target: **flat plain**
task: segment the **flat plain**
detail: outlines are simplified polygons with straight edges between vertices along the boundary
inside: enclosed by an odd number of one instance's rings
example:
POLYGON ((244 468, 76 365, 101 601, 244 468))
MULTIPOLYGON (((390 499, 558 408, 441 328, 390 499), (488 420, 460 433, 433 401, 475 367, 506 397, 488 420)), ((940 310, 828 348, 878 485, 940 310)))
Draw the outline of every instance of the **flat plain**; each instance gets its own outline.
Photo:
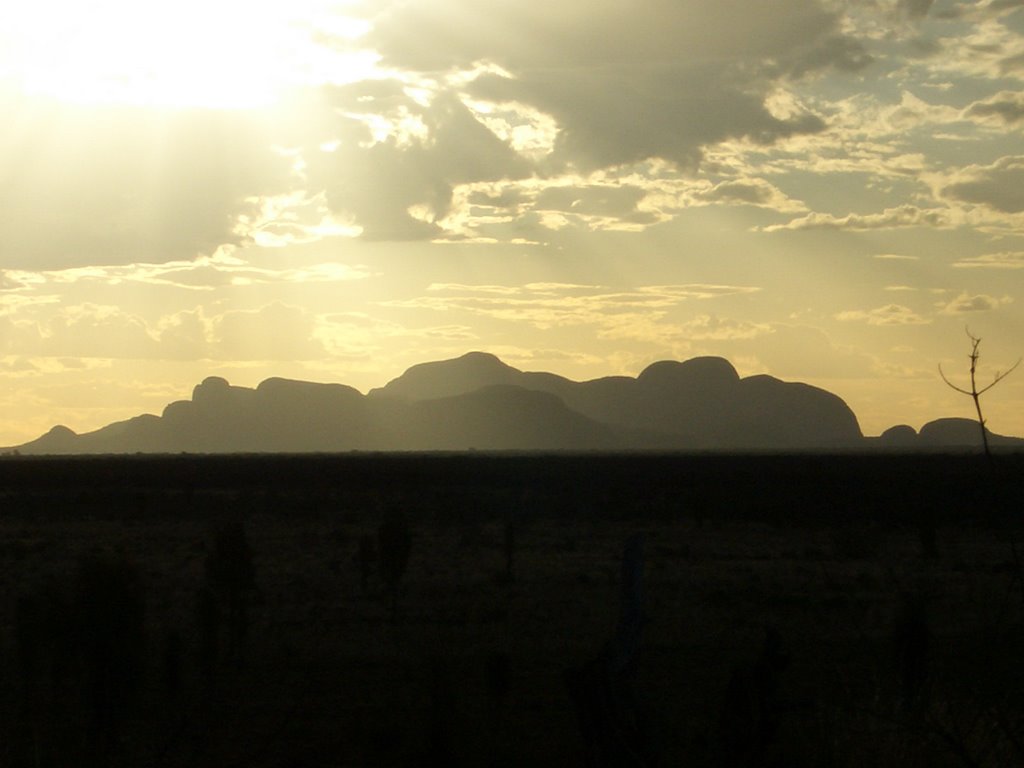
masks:
POLYGON ((1024 458, 932 455, 676 455, 355 454, 311 456, 9 458, 0 463, 0 711, 5 729, 1 765, 329 766, 752 765, 1002 766, 1024 763, 1024 503, 1024 458), (608 671, 632 599, 642 607, 638 639, 625 667, 608 671), (603 702, 596 715, 573 698, 573 673, 597 664, 604 675, 584 691, 603 702), (642 548, 642 583, 631 583, 623 556, 631 540, 642 548), (407 561, 382 531, 386 521, 409 543, 407 561))

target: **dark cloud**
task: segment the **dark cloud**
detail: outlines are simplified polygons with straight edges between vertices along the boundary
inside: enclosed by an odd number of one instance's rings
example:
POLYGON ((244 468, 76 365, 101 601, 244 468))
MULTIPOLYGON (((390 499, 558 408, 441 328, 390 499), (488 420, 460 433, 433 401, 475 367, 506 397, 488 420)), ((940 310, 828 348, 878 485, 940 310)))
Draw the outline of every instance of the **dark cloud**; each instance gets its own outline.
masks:
POLYGON ((763 144, 799 133, 812 133, 824 130, 824 123, 817 116, 805 115, 786 120, 772 115, 765 106, 763 94, 747 91, 731 73, 715 68, 625 67, 599 73, 588 71, 555 72, 532 70, 513 80, 493 75, 481 77, 472 85, 472 95, 488 100, 525 102, 553 116, 560 125, 552 163, 569 164, 587 170, 637 162, 657 156, 687 168, 695 168, 702 158, 702 146, 732 138, 748 138, 763 144))
POLYGON ((535 205, 536 209, 557 211, 582 215, 610 216, 620 218, 635 212, 637 204, 643 199, 646 193, 640 188, 628 186, 612 187, 585 186, 583 187, 552 187, 545 190, 538 195, 535 205))
POLYGON ((529 200, 525 193, 520 189, 509 187, 497 192, 490 192, 482 190, 475 190, 468 197, 468 202, 472 205, 490 208, 507 209, 515 209, 520 208, 527 204, 529 200))
POLYGON ((291 160, 272 149, 273 141, 256 118, 242 114, 196 110, 176 112, 127 107, 81 107, 44 103, 14 96, 6 101, 5 119, 0 125, 0 248, 4 266, 61 267, 98 263, 120 263, 189 257, 241 239, 234 230, 239 216, 256 210, 251 198, 288 189, 291 160))
POLYGON ((823 70, 832 69, 848 72, 857 72, 871 64, 873 59, 861 42, 847 37, 836 35, 827 38, 794 58, 789 64, 788 72, 793 75, 800 76, 823 70))
POLYGON ((987 7, 990 10, 998 11, 1011 10, 1018 8, 1024 7, 1024 0, 993 0, 987 7))
POLYGON ((434 238, 442 232, 432 221, 447 214, 455 184, 520 177, 530 174, 530 165, 509 146, 479 122, 456 97, 443 95, 426 107, 386 86, 374 86, 377 95, 371 97, 362 86, 351 89, 342 89, 333 94, 336 108, 351 114, 392 115, 397 121, 402 115, 418 120, 426 135, 411 135, 403 139, 393 134, 374 143, 370 133, 357 117, 348 117, 340 128, 344 139, 336 152, 312 151, 306 154, 307 176, 313 188, 326 190, 328 203, 334 212, 352 216, 367 239, 413 240, 434 238), (410 215, 409 208, 422 205, 428 213, 427 221, 410 215))
POLYGON ((1018 54, 1002 59, 999 64, 1000 72, 1005 75, 1012 74, 1017 72, 1024 71, 1024 54, 1018 54))
POLYGON ((934 4, 934 0, 899 0, 898 5, 901 12, 912 19, 921 19, 928 15, 929 11, 934 4))
POLYGON ((1005 91, 999 93, 987 100, 975 102, 965 110, 964 115, 969 118, 983 118, 996 117, 1008 124, 1016 124, 1024 119, 1024 92, 1009 92, 1005 91))
POLYGON ((959 201, 983 205, 1005 213, 1017 213, 1024 212, 1024 156, 1003 157, 992 165, 971 167, 963 175, 963 180, 949 184, 942 188, 942 193, 959 201))
POLYGON ((841 35, 838 15, 814 0, 786 0, 769 4, 730 0, 714 3, 697 0, 644 0, 638 3, 569 1, 555 6, 497 0, 426 0, 389 6, 379 14, 368 42, 383 54, 385 63, 402 68, 433 71, 469 67, 482 60, 496 65, 511 76, 490 75, 477 79, 469 89, 476 98, 525 103, 554 117, 560 127, 553 162, 590 170, 659 156, 691 169, 700 161, 702 146, 732 138, 747 138, 765 144, 790 135, 823 130, 823 121, 810 114, 783 119, 772 114, 763 103, 777 79, 827 68, 858 69, 868 61, 860 44, 841 35))
POLYGON ((911 39, 908 44, 907 53, 908 57, 919 59, 927 59, 935 57, 942 53, 944 49, 943 44, 938 40, 922 36, 911 39))
POLYGON ((838 30, 838 15, 816 0, 781 0, 771 3, 751 3, 746 0, 639 0, 630 4, 611 0, 568 0, 555 4, 524 3, 510 0, 417 0, 387 3, 374 19, 375 27, 368 41, 382 53, 387 64, 418 70, 436 70, 463 66, 482 60, 494 62, 517 75, 529 68, 575 69, 670 61, 693 63, 786 58, 810 47, 838 30))
POLYGON ((764 183, 755 183, 743 181, 735 181, 721 183, 707 192, 700 195, 701 199, 712 202, 743 203, 758 205, 762 205, 771 201, 774 191, 772 187, 764 183))

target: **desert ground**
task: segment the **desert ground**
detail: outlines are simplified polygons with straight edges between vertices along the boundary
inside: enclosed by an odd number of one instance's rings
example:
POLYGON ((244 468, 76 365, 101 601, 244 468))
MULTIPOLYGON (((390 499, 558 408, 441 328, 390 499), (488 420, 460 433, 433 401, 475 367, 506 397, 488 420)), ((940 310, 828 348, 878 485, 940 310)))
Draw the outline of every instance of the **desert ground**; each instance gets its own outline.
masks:
POLYGON ((1023 458, 1002 455, 991 465, 978 456, 392 455, 7 459, 0 462, 0 708, 4 729, 0 765, 21 766, 633 766, 1003 766, 1024 764, 1023 458))

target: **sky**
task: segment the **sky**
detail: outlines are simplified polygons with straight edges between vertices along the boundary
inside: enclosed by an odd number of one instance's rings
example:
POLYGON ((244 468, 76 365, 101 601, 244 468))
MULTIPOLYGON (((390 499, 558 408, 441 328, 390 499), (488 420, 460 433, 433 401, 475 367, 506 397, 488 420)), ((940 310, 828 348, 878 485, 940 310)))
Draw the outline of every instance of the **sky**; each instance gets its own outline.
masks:
MULTIPOLYGON (((854 408, 866 435, 947 416, 973 416, 971 401, 942 384, 939 364, 955 384, 967 385, 969 332, 982 339, 979 382, 985 384, 1024 352, 1024 0, 633 0, 403 0, 155 0, 35 1, 4 4, 0 24, 0 446, 25 442, 61 423, 80 433, 188 398, 194 385, 210 374, 250 387, 271 376, 346 383, 366 392, 416 364, 483 349, 524 370, 547 370, 578 380, 638 372, 656 360, 723 355, 744 375, 762 373, 828 388, 854 408)), ((982 402, 992 431, 1024 436, 1024 367, 986 394, 982 402)))

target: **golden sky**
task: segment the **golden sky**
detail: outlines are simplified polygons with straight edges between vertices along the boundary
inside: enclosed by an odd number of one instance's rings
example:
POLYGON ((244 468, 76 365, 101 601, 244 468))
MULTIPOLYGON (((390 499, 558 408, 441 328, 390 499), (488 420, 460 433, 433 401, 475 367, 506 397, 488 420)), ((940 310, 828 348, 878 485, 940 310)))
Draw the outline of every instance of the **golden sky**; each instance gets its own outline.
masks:
MULTIPOLYGON (((849 402, 867 435, 944 416, 972 416, 970 401, 942 385, 937 364, 962 383, 970 347, 964 328, 981 337, 983 382, 1024 355, 1024 0, 714 0, 562 0, 365 0, 177 0, 173 2, 33 0, 0 12, 0 446, 24 442, 60 423, 82 432, 183 399, 208 374, 250 387, 270 375, 378 387, 412 364, 484 349, 523 370, 549 370, 578 380, 639 371, 652 361, 721 354, 743 374, 763 373, 824 386, 849 402)), ((985 397, 989 425, 996 433, 1024 435, 1024 375, 1013 375, 985 397)))

